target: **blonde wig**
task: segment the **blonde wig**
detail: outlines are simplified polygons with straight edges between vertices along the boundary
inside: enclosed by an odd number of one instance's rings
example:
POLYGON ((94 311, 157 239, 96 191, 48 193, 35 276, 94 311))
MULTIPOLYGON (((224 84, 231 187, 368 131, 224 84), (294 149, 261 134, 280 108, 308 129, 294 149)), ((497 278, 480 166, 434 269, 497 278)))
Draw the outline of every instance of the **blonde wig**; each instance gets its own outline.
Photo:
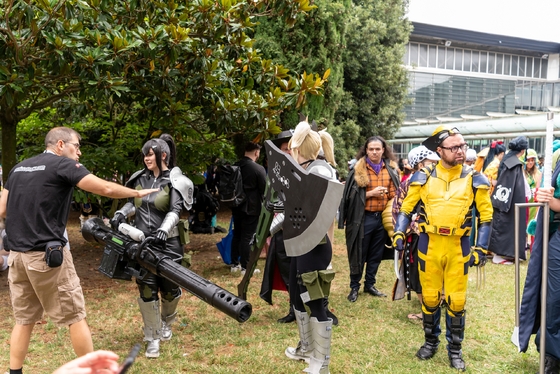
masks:
POLYGON ((308 122, 303 121, 296 126, 294 133, 289 143, 289 147, 291 150, 293 158, 297 161, 299 155, 306 160, 315 160, 319 153, 321 146, 321 138, 317 132, 312 130, 308 122))
POLYGON ((318 132, 321 138, 322 144, 322 154, 327 162, 331 165, 335 167, 337 166, 335 159, 334 152, 334 142, 332 136, 324 130, 318 132))

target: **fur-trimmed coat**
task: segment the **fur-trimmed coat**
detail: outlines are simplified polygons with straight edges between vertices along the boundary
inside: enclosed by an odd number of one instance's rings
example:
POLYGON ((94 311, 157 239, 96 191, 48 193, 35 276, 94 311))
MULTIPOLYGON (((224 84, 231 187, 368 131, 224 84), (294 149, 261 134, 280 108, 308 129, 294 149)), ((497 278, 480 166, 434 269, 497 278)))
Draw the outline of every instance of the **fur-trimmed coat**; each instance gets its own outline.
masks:
MULTIPOLYGON (((345 228, 347 250, 351 274, 361 274, 363 269, 360 268, 360 263, 362 256, 362 243, 364 232, 365 200, 366 188, 369 183, 366 160, 363 156, 355 165, 348 175, 339 209, 339 213, 338 228, 345 228)), ((396 168, 396 163, 387 159, 383 159, 384 163, 395 186, 398 190, 399 182, 399 177, 396 168)))

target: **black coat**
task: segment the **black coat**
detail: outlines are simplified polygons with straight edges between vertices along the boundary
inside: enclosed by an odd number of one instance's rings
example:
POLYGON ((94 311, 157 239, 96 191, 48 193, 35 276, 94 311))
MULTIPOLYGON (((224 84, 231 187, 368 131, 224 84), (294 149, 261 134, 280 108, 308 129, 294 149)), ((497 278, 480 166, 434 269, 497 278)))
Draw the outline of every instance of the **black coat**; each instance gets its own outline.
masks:
MULTIPOLYGON (((526 203, 525 190, 525 181, 523 171, 523 165, 515 155, 503 160, 503 169, 498 176, 497 183, 491 198, 494 210, 492 224, 492 231, 488 249, 493 252, 501 256, 514 257, 515 251, 515 235, 513 235, 515 228, 515 203, 526 203)), ((519 254, 521 259, 525 259, 526 230, 526 209, 520 209, 518 233, 517 239, 521 249, 519 254)))
POLYGON ((241 170, 243 185, 243 190, 246 196, 245 201, 238 207, 232 209, 233 214, 242 213, 253 216, 258 216, 260 212, 266 185, 266 173, 264 167, 255 162, 251 159, 247 157, 242 157, 235 165, 240 166, 241 170))
MULTIPOLYGON (((537 225, 535 233, 535 238, 532 249, 526 277, 520 309, 519 344, 519 351, 523 353, 527 351, 531 335, 537 333, 540 327, 541 299, 542 261, 543 231, 543 218, 542 209, 539 209, 537 217, 537 225)), ((560 292, 558 289, 551 289, 550 284, 547 291, 547 325, 560 325, 560 318, 558 315, 558 310, 553 310, 549 307, 551 299, 555 299, 560 292)), ((552 177, 553 187, 558 188, 556 181, 560 172, 560 163, 558 163, 552 177)), ((550 235, 558 235, 555 229, 558 226, 550 224, 550 235)), ((560 248, 553 248, 549 247, 549 251, 559 251, 560 248)), ((547 346, 553 342, 548 339, 547 340, 547 346)), ((550 211, 550 215, 554 215, 554 211, 550 211)))
MULTIPOLYGON (((356 167, 358 163, 356 163, 355 167, 351 170, 347 178, 339 210, 338 228, 345 228, 347 250, 350 268, 350 274, 361 274, 363 269, 359 266, 362 256, 362 242, 364 235, 364 227, 366 186, 360 186, 357 182, 355 177, 356 167)), ((390 160, 384 159, 384 163, 395 186, 398 190, 399 184, 399 179, 397 171, 390 166, 390 160)), ((384 253, 384 259, 393 258, 393 251, 391 247, 388 247, 387 254, 384 253)), ((387 234, 387 241, 391 240, 387 234)), ((358 162, 363 161, 362 157, 358 162)))
POLYGON ((283 232, 282 230, 272 236, 269 248, 268 249, 265 267, 263 273, 263 278, 260 293, 261 298, 271 305, 273 304, 272 299, 272 290, 288 290, 289 284, 289 274, 291 258, 286 255, 283 238, 283 232))

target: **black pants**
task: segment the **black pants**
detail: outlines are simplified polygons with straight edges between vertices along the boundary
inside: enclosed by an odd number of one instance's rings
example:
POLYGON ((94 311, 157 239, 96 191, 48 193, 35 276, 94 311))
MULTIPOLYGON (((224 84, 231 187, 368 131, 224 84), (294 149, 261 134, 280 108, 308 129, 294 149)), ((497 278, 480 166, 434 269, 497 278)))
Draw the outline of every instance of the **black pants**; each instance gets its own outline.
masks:
POLYGON ((248 215, 244 213, 235 213, 233 216, 233 224, 234 232, 232 242, 231 257, 233 266, 234 265, 240 264, 243 269, 246 269, 249 258, 251 248, 250 244, 253 236, 256 232, 259 216, 257 215, 248 215))
MULTIPOLYGON (((307 288, 303 284, 299 275, 309 272, 319 270, 325 270, 331 262, 332 256, 332 246, 327 236, 327 243, 319 245, 309 252, 300 256, 292 257, 290 265, 290 274, 289 285, 290 301, 293 305, 295 309, 301 312, 305 310, 301 294, 307 292, 307 288)), ((310 301, 306 303, 310 310, 310 316, 317 318, 318 321, 327 321, 327 311, 325 306, 324 299, 320 299, 310 301)))
POLYGON ((364 236, 362 242, 362 256, 360 262, 361 273, 357 274, 350 274, 350 289, 359 289, 364 265, 366 268, 364 287, 367 288, 374 286, 376 282, 376 276, 378 269, 383 257, 384 248, 387 235, 382 222, 382 212, 365 212, 364 225, 364 236))
MULTIPOLYGON (((158 292, 161 293, 161 298, 170 301, 181 295, 180 287, 175 283, 167 279, 148 272, 148 274, 141 280, 137 279, 136 281, 142 300, 146 302, 154 301, 159 299, 158 292)), ((167 240, 166 245, 165 253, 176 262, 180 263, 182 259, 184 251, 181 243, 179 237, 174 237, 167 240)))

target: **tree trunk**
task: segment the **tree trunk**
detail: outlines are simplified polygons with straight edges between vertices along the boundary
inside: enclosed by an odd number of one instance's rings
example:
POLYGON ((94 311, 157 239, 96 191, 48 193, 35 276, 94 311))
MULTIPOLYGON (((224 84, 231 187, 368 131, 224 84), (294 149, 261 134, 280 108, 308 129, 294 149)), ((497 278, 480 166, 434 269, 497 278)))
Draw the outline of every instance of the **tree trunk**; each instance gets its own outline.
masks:
POLYGON ((17 117, 9 114, 10 113, 0 114, 0 123, 2 130, 1 154, 2 174, 2 185, 4 185, 7 179, 9 173, 16 163, 16 149, 17 141, 16 137, 17 127, 17 117))

